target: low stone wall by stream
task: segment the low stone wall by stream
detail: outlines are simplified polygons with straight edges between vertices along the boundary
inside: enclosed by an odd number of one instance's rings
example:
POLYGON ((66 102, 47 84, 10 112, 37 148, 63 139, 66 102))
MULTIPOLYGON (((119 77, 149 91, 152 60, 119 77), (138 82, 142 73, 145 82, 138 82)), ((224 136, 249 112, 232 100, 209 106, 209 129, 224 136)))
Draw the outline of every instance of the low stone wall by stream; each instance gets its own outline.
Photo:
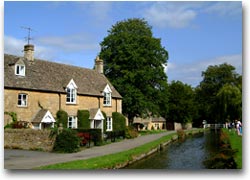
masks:
POLYGON ((50 133, 50 130, 43 130, 25 129, 5 129, 4 132, 4 148, 15 149, 34 150, 48 151, 52 151, 55 139, 56 138, 51 138, 49 137, 50 133))

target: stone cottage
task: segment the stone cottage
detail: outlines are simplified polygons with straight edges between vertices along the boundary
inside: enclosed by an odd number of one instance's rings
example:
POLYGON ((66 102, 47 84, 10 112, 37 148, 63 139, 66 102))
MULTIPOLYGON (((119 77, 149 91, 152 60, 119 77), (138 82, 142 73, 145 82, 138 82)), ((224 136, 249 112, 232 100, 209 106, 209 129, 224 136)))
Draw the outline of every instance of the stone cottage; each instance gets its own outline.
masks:
MULTIPOLYGON (((94 70, 85 68, 62 64, 43 60, 34 59, 34 46, 30 44, 24 46, 24 57, 19 57, 6 54, 4 56, 4 112, 16 112, 19 121, 25 121, 30 122, 35 129, 41 129, 54 126, 56 114, 58 110, 65 110, 68 114, 68 128, 77 128, 77 110, 89 110, 90 114, 90 120, 91 128, 103 128, 103 121, 104 117, 102 111, 106 113, 108 131, 112 131, 112 112, 117 112, 122 113, 122 97, 103 74, 103 61, 97 57, 95 61, 95 66, 94 70)), ((5 126, 8 120, 5 119, 5 126)))
POLYGON ((162 117, 146 117, 148 118, 135 117, 133 121, 133 123, 137 125, 138 126, 137 128, 138 130, 161 130, 166 129, 166 120, 162 117), (142 129, 140 127, 140 125, 142 125, 142 129))

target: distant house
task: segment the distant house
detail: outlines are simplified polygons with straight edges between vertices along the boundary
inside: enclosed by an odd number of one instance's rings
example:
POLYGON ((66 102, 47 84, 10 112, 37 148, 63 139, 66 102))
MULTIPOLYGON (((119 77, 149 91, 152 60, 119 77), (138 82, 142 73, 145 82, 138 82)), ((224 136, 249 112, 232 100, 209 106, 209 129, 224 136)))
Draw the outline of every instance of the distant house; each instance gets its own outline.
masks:
POLYGON ((162 117, 146 117, 148 118, 135 117, 133 121, 133 123, 137 125, 139 130, 159 130, 166 129, 166 120, 162 117))
MULTIPOLYGON (((122 113, 122 98, 118 91, 116 90, 108 80, 103 73, 103 61, 97 57, 94 70, 85 68, 68 65, 36 59, 34 57, 34 46, 30 44, 24 46, 24 57, 19 57, 12 55, 4 54, 4 112, 16 112, 19 121, 26 121, 32 123, 34 129, 42 129, 48 127, 53 127, 56 121, 55 117, 58 110, 65 110, 68 114, 68 128, 78 128, 77 111, 80 110, 88 110, 90 113, 90 122, 91 128, 103 128, 103 121, 104 117, 102 111, 106 113, 109 130, 112 130, 112 112, 117 112, 122 113)), ((5 125, 9 122, 6 115, 5 125)))

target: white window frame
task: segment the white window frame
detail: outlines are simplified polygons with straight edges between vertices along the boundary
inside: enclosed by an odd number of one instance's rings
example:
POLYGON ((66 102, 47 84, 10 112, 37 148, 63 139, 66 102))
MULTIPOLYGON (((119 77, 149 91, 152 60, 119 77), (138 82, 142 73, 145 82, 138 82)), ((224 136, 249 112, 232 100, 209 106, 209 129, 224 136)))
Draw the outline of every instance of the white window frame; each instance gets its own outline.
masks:
POLYGON ((112 106, 112 91, 109 85, 107 84, 103 91, 103 106, 112 106))
POLYGON ((77 93, 76 89, 67 88, 66 93, 67 91, 66 98, 66 103, 69 104, 76 104, 76 93, 77 93))
POLYGON ((27 107, 28 101, 28 95, 24 93, 19 93, 18 96, 17 106, 20 107, 27 107))
POLYGON ((106 120, 106 131, 112 131, 113 130, 112 125, 112 117, 107 117, 106 120))
POLYGON ((21 76, 25 76, 25 65, 17 64, 15 66, 15 75, 21 76))
POLYGON ((65 90, 66 92, 66 104, 76 104, 77 100, 76 102, 77 96, 77 88, 78 88, 72 78, 71 80, 67 86, 65 90))
POLYGON ((77 121, 77 117, 75 116, 69 116, 68 118, 67 127, 71 129, 76 129, 78 126, 77 121))

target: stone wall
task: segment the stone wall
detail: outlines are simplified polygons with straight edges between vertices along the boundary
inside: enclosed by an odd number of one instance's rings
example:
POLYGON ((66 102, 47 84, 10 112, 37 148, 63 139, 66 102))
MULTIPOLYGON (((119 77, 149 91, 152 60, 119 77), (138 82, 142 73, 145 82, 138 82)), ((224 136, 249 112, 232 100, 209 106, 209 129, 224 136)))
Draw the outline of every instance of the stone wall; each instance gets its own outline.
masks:
POLYGON ((42 130, 24 129, 5 129, 4 132, 4 148, 16 149, 35 150, 48 151, 52 151, 55 139, 55 137, 51 139, 49 136, 50 134, 50 130, 42 130))

